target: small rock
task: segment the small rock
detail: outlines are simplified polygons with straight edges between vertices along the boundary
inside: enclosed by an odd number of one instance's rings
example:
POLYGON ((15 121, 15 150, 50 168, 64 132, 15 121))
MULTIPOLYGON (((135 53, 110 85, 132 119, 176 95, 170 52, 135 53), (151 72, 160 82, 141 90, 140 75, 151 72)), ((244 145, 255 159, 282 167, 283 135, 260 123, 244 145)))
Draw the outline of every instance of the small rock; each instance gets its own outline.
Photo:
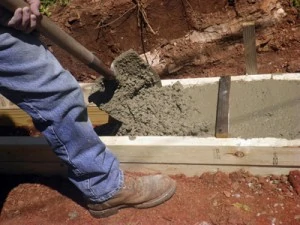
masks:
POLYGON ((288 62, 286 70, 288 71, 286 72, 300 72, 300 66, 298 61, 296 60, 292 60, 288 62))
POLYGON ((97 78, 95 75, 90 75, 90 78, 94 80, 97 78))
POLYGON ((224 195, 229 198, 231 195, 232 194, 228 191, 223 191, 224 195))
POLYGON ((54 52, 52 47, 50 46, 47 47, 50 52, 53 53, 54 52))
POLYGON ((300 220, 300 215, 295 215, 294 218, 296 220, 300 220))
POLYGON ((21 200, 17 202, 17 204, 20 208, 21 207, 24 205, 24 201, 21 201, 21 200))
POLYGON ((214 207, 218 206, 218 201, 216 200, 214 200, 212 204, 214 207))
POLYGON ((239 189, 240 185, 238 182, 233 182, 231 186, 233 190, 235 190, 239 189))
POLYGON ((77 211, 73 211, 68 213, 68 217, 72 220, 77 218, 78 216, 78 212, 77 211))
POLYGON ((204 221, 200 222, 195 224, 196 225, 211 225, 211 223, 204 221))
POLYGON ((288 177, 289 181, 297 194, 300 195, 300 171, 298 170, 293 170, 295 171, 290 171, 289 175, 288 177))
POLYGON ((288 179, 288 176, 284 175, 281 175, 280 179, 282 183, 287 183, 288 179))
POLYGON ((79 18, 77 17, 73 17, 75 16, 68 18, 68 23, 71 24, 79 20, 79 18))

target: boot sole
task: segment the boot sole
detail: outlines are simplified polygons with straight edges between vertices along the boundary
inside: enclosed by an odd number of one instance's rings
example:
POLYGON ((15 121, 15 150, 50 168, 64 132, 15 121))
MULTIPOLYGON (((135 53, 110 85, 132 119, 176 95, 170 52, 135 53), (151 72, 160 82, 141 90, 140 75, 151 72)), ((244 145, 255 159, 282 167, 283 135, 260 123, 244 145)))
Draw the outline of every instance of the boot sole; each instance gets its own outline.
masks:
POLYGON ((173 185, 169 188, 167 192, 157 198, 154 199, 140 204, 134 205, 121 205, 111 208, 99 211, 89 209, 90 214, 94 217, 97 218, 103 218, 108 217, 112 215, 117 214, 120 209, 124 208, 128 208, 130 207, 138 209, 142 209, 154 207, 163 203, 171 198, 174 194, 176 190, 176 183, 175 181, 171 184, 173 185))

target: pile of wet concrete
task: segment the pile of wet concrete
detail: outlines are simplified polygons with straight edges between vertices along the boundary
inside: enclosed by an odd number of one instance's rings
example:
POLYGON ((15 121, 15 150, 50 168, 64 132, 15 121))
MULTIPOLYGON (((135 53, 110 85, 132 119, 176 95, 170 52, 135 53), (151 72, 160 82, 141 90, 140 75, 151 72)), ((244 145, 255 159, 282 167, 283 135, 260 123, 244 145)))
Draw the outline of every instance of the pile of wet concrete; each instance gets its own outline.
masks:
MULTIPOLYGON (((118 58, 113 66, 118 78, 118 83, 100 82, 96 89, 98 94, 92 97, 100 109, 106 112, 114 119, 112 125, 113 129, 110 135, 149 136, 214 136, 217 104, 218 83, 185 87, 180 82, 167 86, 161 86, 158 78, 150 67, 135 54, 125 53, 118 58)), ((236 81, 231 83, 229 132, 231 137, 251 138, 256 137, 272 137, 292 139, 300 138, 300 81, 274 80, 250 81, 252 82, 236 81)))

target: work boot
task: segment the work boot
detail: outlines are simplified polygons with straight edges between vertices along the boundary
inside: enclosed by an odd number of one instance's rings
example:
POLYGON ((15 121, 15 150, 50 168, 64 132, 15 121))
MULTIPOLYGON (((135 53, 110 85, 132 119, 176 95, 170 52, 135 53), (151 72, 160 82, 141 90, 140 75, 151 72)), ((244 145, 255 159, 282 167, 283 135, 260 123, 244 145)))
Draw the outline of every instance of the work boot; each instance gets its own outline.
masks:
POLYGON ((125 176, 124 184, 121 190, 114 196, 110 199, 104 202, 100 203, 91 203, 87 205, 92 216, 99 218, 107 217, 117 213, 119 209, 129 207, 140 209, 153 207, 158 205, 170 199, 175 192, 176 188, 176 184, 174 180, 173 180, 167 176, 161 175, 148 175, 150 176, 133 177, 129 176, 125 176))

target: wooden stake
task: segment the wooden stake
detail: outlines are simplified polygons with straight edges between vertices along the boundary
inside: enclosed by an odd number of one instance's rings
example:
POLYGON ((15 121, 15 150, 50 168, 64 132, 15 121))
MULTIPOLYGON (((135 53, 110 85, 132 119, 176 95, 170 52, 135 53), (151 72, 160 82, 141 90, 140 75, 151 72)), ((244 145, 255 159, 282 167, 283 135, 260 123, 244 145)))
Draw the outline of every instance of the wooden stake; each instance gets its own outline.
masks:
POLYGON ((228 138, 229 136, 228 131, 229 133, 229 100, 231 81, 231 77, 229 76, 225 76, 227 77, 221 77, 219 81, 218 101, 217 106, 217 116, 216 121, 215 136, 218 138, 228 138))
POLYGON ((255 27, 255 23, 253 22, 245 22, 243 25, 243 34, 245 53, 246 73, 250 75, 255 74, 257 74, 257 65, 256 46, 255 27))

